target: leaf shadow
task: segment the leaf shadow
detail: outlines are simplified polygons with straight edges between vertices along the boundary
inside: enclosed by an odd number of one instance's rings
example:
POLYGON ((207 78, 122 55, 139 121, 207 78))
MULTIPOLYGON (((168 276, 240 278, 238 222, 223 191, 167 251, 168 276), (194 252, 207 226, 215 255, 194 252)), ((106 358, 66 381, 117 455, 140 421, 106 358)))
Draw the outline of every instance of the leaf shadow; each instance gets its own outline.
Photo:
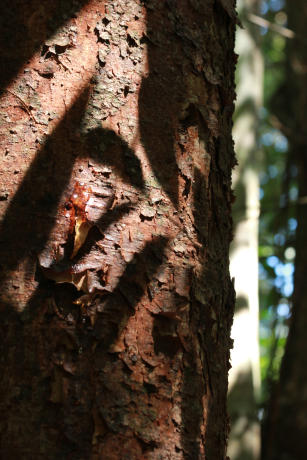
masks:
POLYGON ((167 238, 160 236, 147 243, 143 250, 135 255, 131 262, 127 264, 118 284, 107 301, 104 306, 102 315, 95 324, 95 335, 99 340, 102 345, 106 351, 119 335, 122 329, 124 328, 128 318, 133 314, 136 306, 144 294, 146 290, 148 282, 156 272, 161 264, 164 251, 168 242, 167 238), (125 320, 123 324, 122 320, 123 316, 125 320))
POLYGON ((74 163, 75 153, 79 148, 80 141, 72 134, 66 133, 74 133, 74 127, 80 123, 88 100, 88 89, 85 89, 75 102, 54 131, 47 139, 34 158, 7 209, 0 226, 0 232, 1 256, 7 266, 11 269, 15 269, 20 261, 32 252, 39 254, 45 246, 55 221, 59 203, 63 193, 69 183, 74 163))
POLYGON ((89 131, 85 136, 84 142, 90 152, 90 158, 95 159, 102 163, 113 167, 116 169, 116 173, 126 182, 141 190, 144 190, 144 180, 140 161, 128 144, 113 131, 109 129, 98 127, 89 131))
MULTIPOLYGON (((9 330, 13 332, 12 323, 19 325, 19 344, 16 351, 24 353, 23 359, 19 359, 20 387, 28 388, 31 393, 44 392, 46 396, 42 405, 37 400, 35 404, 28 398, 21 403, 26 407, 32 407, 32 417, 28 427, 23 427, 22 432, 33 429, 32 422, 39 430, 40 436, 32 436, 32 448, 41 452, 41 433, 50 430, 57 436, 53 441, 54 448, 61 458, 65 454, 71 458, 89 458, 92 451, 93 426, 92 413, 93 406, 97 407, 104 424, 116 431, 120 430, 118 417, 115 413, 110 394, 113 385, 113 374, 105 370, 114 362, 114 352, 110 349, 116 342, 131 316, 135 314, 135 308, 146 291, 147 285, 161 265, 168 238, 158 237, 146 243, 144 249, 136 254, 132 261, 128 263, 113 292, 106 296, 101 296, 101 308, 94 326, 89 323, 87 315, 80 315, 72 300, 78 297, 77 291, 70 285, 56 285, 51 281, 42 279, 38 288, 33 294, 22 314, 18 315, 8 307, 4 318, 11 323, 9 330), (41 370, 37 368, 35 382, 26 370, 31 363, 25 349, 36 347, 43 340, 43 353, 39 346, 35 353, 40 353, 40 362, 41 370), (62 383, 65 379, 69 389, 68 403, 62 403, 61 395, 55 395, 56 382, 58 378, 62 383), (48 307, 48 299, 55 298, 66 310, 66 316, 62 318, 48 307), (61 361, 57 365, 56 356, 61 356, 73 364, 77 371, 64 369, 61 361), (92 378, 94 372, 98 372, 94 380, 92 378), (48 367, 44 369, 44 361, 48 367), (50 368, 50 359, 53 364, 50 368)), ((10 365, 11 354, 7 350, 4 354, 7 364, 10 365)), ((127 373, 125 366, 121 372, 127 373)), ((12 336, 9 341, 13 347, 12 336)))
POLYGON ((6 88, 22 66, 28 61, 39 48, 45 40, 58 30, 68 19, 73 17, 91 0, 55 0, 49 2, 38 0, 27 0, 26 6, 24 0, 2 0, 0 10, 0 28, 1 32, 0 41, 0 88, 6 88))
MULTIPOLYGON (((16 193, 11 201, 0 225, 1 264, 12 270, 26 257, 32 254, 38 254, 44 249, 56 220, 59 204, 63 194, 67 189, 77 156, 96 160, 100 164, 112 166, 117 174, 129 183, 143 190, 144 183, 139 160, 125 141, 116 135, 113 131, 101 128, 88 132, 83 138, 78 135, 78 130, 84 114, 89 96, 89 88, 85 88, 54 131, 47 139, 29 167, 16 193), (102 151, 101 142, 105 143, 102 151), (126 157, 130 160, 125 164, 126 157), (94 147, 98 141, 99 145, 94 147)), ((107 217, 102 216, 97 225, 104 227, 111 224, 113 218, 108 215, 107 217)), ((114 212, 114 219, 129 211, 129 206, 121 206, 114 212)))
POLYGON ((141 139, 152 168, 157 178, 164 190, 168 195, 175 207, 178 207, 178 182, 179 170, 177 164, 175 150, 175 118, 181 110, 181 97, 186 91, 184 82, 179 70, 177 57, 178 55, 174 40, 169 40, 165 45, 159 38, 161 27, 161 14, 153 8, 147 8, 147 31, 144 40, 149 43, 147 56, 149 69, 149 74, 142 81, 139 97, 139 123, 141 139))

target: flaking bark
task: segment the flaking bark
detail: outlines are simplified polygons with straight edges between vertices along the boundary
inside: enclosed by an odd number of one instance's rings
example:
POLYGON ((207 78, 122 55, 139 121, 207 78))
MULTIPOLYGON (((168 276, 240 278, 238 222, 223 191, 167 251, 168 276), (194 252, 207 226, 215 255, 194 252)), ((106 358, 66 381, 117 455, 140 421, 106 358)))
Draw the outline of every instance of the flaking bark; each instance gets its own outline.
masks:
POLYGON ((14 60, 4 59, 1 131, 3 150, 1 247, 1 326, 4 346, 1 352, 1 412, 7 414, 0 422, 2 458, 43 459, 224 459, 228 429, 226 410, 227 377, 234 296, 228 270, 228 253, 231 236, 231 170, 235 161, 231 136, 231 117, 233 110, 234 28, 235 16, 232 2, 168 1, 56 1, 49 5, 33 0, 24 9, 17 1, 3 6, 5 20, 14 19, 6 30, 8 37, 21 27, 24 32, 15 39, 15 49, 5 49, 6 57, 16 53, 14 60))

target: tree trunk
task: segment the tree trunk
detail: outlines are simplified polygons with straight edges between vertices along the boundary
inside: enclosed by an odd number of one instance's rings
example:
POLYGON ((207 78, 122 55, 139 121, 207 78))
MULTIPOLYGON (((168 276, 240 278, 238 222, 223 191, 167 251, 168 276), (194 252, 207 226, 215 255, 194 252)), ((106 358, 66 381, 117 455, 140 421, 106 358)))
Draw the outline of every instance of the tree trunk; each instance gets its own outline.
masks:
POLYGON ((296 250, 293 303, 289 331, 281 367, 279 384, 270 410, 265 452, 264 458, 270 460, 298 460, 306 457, 307 445, 307 353, 307 312, 306 308, 307 296, 306 273, 307 249, 306 243, 307 227, 307 208, 306 204, 307 190, 307 141, 306 124, 307 88, 306 84, 307 62, 306 34, 307 6, 305 0, 299 0, 295 5, 289 0, 287 4, 288 26, 295 34, 295 38, 287 45, 287 73, 284 86, 280 92, 281 99, 279 103, 280 111, 278 115, 289 141, 289 151, 291 163, 296 165, 298 170, 298 192, 297 215, 296 250))
POLYGON ((235 238, 231 245, 230 258, 230 270, 235 279, 235 287, 237 295, 236 307, 231 336, 234 340, 234 348, 231 353, 232 368, 229 375, 229 392, 228 403, 231 426, 228 453, 232 460, 251 460, 260 459, 260 427, 257 415, 257 402, 260 390, 259 327, 258 264, 258 249, 259 199, 259 170, 260 166, 258 137, 259 111, 262 103, 263 71, 263 62, 260 48, 258 28, 247 21, 248 14, 259 12, 259 0, 245 0, 238 3, 238 10, 244 27, 237 31, 236 46, 239 56, 237 71, 237 100, 233 134, 239 164, 234 171, 233 180, 237 198, 234 207, 235 238))
POLYGON ((0 422, 2 459, 25 459, 224 459, 228 427, 226 409, 227 378, 234 293, 228 270, 228 253, 231 236, 231 169, 235 161, 231 136, 231 118, 233 110, 234 35, 235 15, 232 1, 142 1, 57 1, 51 2, 10 0, 2 5, 3 36, 2 55, 1 136, 4 168, 1 177, 1 330, 2 334, 0 394, 2 418, 0 422))

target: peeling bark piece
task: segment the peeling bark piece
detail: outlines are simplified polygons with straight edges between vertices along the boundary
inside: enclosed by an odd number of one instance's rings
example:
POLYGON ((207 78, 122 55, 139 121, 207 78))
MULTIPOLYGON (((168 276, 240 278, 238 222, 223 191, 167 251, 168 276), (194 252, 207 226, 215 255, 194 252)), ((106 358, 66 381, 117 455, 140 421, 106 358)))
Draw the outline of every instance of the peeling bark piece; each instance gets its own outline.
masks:
POLYGON ((89 198, 86 204, 85 209, 85 214, 88 221, 92 223, 96 223, 108 209, 110 209, 114 201, 114 193, 112 189, 107 188, 97 188, 93 189, 93 194, 89 198))
POLYGON ((92 226, 89 222, 85 221, 82 217, 78 217, 76 218, 75 229, 75 234, 73 251, 71 255, 71 259, 75 257, 81 247, 84 243, 87 237, 89 231, 92 226))
POLYGON ((71 45, 71 40, 69 37, 65 36, 59 37, 61 36, 57 36, 46 40, 45 43, 45 45, 49 47, 58 45, 56 46, 66 47, 71 45))
POLYGON ((163 200, 163 196, 160 191, 161 190, 156 190, 154 189, 151 194, 151 202, 154 204, 159 202, 163 200))
POLYGON ((88 202, 90 198, 92 192, 92 188, 78 182, 76 182, 74 187, 73 192, 69 200, 68 204, 71 220, 71 231, 74 230, 74 241, 73 250, 70 259, 74 258, 85 241, 89 231, 92 225, 88 221, 85 209, 88 202))
POLYGON ((190 299, 191 281, 190 271, 188 267, 176 267, 174 273, 174 280, 176 293, 185 298, 190 299))
POLYGON ((148 219, 152 219, 156 214, 156 212, 154 208, 150 206, 145 206, 141 208, 140 215, 148 219))
POLYGON ((58 271, 51 268, 48 268, 41 266, 41 269, 43 274, 46 278, 54 281, 57 283, 71 283, 72 281, 72 274, 70 270, 69 269, 61 271, 58 271))

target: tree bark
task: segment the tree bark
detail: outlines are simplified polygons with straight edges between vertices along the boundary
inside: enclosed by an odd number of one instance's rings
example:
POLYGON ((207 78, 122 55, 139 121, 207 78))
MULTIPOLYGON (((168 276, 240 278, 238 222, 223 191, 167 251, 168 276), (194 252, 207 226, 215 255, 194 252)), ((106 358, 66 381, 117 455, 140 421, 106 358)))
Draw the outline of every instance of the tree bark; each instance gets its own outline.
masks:
POLYGON ((289 147, 290 163, 296 165, 298 172, 297 180, 298 186, 296 248, 294 288, 291 317, 288 336, 280 372, 280 379, 270 409, 266 437, 265 450, 263 458, 271 460, 297 460, 306 457, 307 443, 306 435, 307 429, 307 338, 306 334, 307 324, 307 314, 306 307, 307 297, 306 274, 307 248, 306 250, 307 216, 306 198, 307 194, 307 144, 306 123, 307 89, 306 85, 307 59, 306 37, 307 6, 305 1, 301 0, 294 5, 290 0, 287 4, 288 27, 295 33, 294 39, 289 42, 287 47, 286 76, 284 86, 280 92, 279 109, 278 115, 289 141, 289 147))
POLYGON ((8 459, 204 459, 224 459, 228 429, 226 407, 227 379, 234 292, 228 269, 228 254, 231 237, 231 170, 235 162, 231 134, 234 91, 234 27, 236 22, 233 1, 96 1, 29 1, 25 9, 22 1, 12 0, 2 5, 3 15, 1 105, 3 113, 0 126, 4 168, 1 177, 1 329, 2 337, 0 385, 1 402, 1 457, 8 459))

